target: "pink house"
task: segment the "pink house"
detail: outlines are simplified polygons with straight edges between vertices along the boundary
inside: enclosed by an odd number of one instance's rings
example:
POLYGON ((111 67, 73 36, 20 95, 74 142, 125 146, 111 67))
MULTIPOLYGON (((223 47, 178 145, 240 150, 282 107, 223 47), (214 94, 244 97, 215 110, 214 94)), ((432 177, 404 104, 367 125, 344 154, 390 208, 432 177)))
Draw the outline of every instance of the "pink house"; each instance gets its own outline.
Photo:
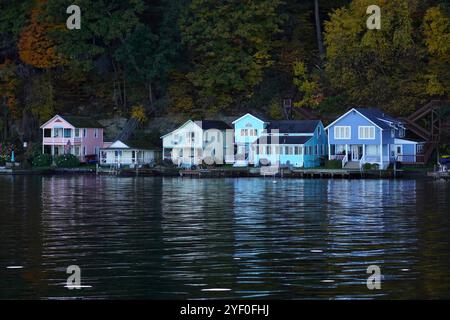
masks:
POLYGON ((98 159, 99 151, 103 146, 103 126, 93 119, 89 118, 74 116, 62 116, 56 115, 40 127, 42 130, 42 152, 56 156, 66 154, 72 154, 77 156, 82 163, 92 159, 98 159))

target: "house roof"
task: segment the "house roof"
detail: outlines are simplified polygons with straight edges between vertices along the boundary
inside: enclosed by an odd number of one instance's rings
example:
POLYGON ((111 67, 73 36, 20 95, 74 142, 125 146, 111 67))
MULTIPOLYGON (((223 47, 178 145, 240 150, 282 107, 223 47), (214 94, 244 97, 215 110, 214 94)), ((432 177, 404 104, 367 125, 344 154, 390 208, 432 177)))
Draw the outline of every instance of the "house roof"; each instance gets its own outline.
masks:
POLYGON ((321 120, 280 120, 278 121, 270 121, 269 126, 268 124, 267 131, 269 132, 276 129, 281 133, 313 133, 319 124, 321 120))
POLYGON ((400 120, 396 119, 385 113, 379 109, 375 108, 356 108, 357 111, 383 129, 390 129, 391 127, 386 121, 399 125, 403 123, 400 120))
POLYGON ((279 136, 275 137, 279 140, 275 140, 273 136, 265 136, 258 139, 253 143, 258 145, 261 144, 285 144, 300 145, 304 144, 312 138, 312 136, 279 136))
POLYGON ((376 108, 352 108, 331 123, 325 128, 326 130, 348 114, 353 111, 355 111, 381 129, 391 129, 389 123, 393 123, 397 125, 404 124, 399 120, 392 117, 381 110, 376 108))
POLYGON ((75 116, 61 116, 61 117, 72 125, 77 128, 103 128, 103 127, 100 123, 93 119, 89 117, 75 116))
POLYGON ((198 120, 194 122, 201 128, 204 130, 213 129, 217 129, 222 130, 231 129, 231 127, 229 125, 222 121, 216 120, 198 120))
POLYGON ((163 138, 179 130, 189 123, 193 122, 194 123, 202 129, 204 130, 213 129, 217 129, 221 130, 232 129, 229 125, 222 121, 216 120, 197 120, 195 121, 189 120, 177 128, 167 133, 159 138, 163 138))
POLYGON ((147 150, 153 150, 157 149, 147 141, 143 140, 125 140, 127 141, 116 140, 107 147, 101 149, 122 150, 132 149, 147 150))
POLYGON ((248 113, 246 113, 246 114, 238 118, 231 123, 234 124, 243 118, 247 116, 250 116, 262 122, 267 122, 267 119, 263 118, 265 117, 260 116, 256 116, 252 114, 248 113))

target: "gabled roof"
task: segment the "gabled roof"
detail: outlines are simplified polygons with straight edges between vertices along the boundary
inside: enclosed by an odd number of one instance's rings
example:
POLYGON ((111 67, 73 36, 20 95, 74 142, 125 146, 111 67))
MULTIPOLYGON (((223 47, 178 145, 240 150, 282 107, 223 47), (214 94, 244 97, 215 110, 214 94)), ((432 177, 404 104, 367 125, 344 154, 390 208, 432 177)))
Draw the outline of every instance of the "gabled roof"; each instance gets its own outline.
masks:
POLYGON ((231 129, 229 125, 222 121, 216 120, 198 120, 194 121, 192 120, 188 120, 183 124, 179 127, 167 133, 160 137, 161 139, 181 129, 189 123, 193 123, 203 130, 214 129, 222 130, 231 129))
POLYGON ((376 124, 380 127, 384 129, 389 129, 392 127, 386 122, 391 122, 391 123, 399 125, 403 123, 400 120, 396 119, 385 113, 379 109, 375 108, 358 108, 354 110, 356 110, 368 119, 376 124))
POLYGON ((250 116, 260 121, 261 122, 267 122, 266 120, 261 117, 257 117, 249 113, 246 114, 233 121, 232 124, 234 124, 239 121, 243 118, 247 116, 250 116))
POLYGON ((269 126, 268 124, 267 131, 269 132, 272 130, 277 130, 281 133, 314 133, 315 130, 320 123, 320 120, 280 120, 278 121, 270 121, 269 126))
POLYGON ((72 125, 77 128, 103 128, 103 126, 95 120, 89 117, 75 116, 61 116, 61 117, 72 125))
POLYGON ((89 117, 75 116, 66 116, 56 115, 50 119, 40 126, 40 128, 46 127, 45 126, 56 118, 61 118, 65 121, 71 125, 76 128, 104 128, 104 126, 99 123, 95 120, 89 117))
POLYGON ((277 136, 276 138, 272 136, 265 136, 258 139, 253 143, 258 145, 261 144, 291 144, 300 145, 304 144, 311 139, 312 139, 312 136, 277 136))
POLYGON ((177 128, 167 133, 160 137, 161 139, 179 130, 185 126, 189 123, 190 123, 194 122, 191 120, 189 120, 187 121, 177 128))
POLYGON ((345 113, 326 127, 325 129, 327 129, 346 116, 351 112, 354 111, 356 112, 379 128, 382 129, 391 129, 389 122, 397 125, 401 125, 402 123, 401 121, 390 116, 385 113, 379 109, 375 108, 352 108, 345 113))
POLYGON ((194 122, 201 128, 204 130, 213 129, 217 129, 222 130, 231 129, 231 127, 229 125, 222 121, 216 120, 198 120, 194 122))
POLYGON ((114 149, 118 150, 123 149, 121 150, 130 149, 148 150, 152 150, 156 149, 156 148, 146 141, 136 140, 128 140, 124 142, 120 140, 117 140, 107 147, 102 149, 114 149))

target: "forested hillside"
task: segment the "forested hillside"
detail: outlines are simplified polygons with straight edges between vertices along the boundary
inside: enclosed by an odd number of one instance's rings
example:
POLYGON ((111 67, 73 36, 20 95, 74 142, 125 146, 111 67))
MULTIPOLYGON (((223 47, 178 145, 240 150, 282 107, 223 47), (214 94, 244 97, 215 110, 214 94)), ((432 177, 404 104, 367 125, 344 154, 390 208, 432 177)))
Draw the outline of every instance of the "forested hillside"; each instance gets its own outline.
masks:
POLYGON ((407 115, 431 99, 448 98, 450 78, 450 36, 449 7, 444 0, 194 0, 1 0, 0 5, 0 141, 39 139, 39 124, 56 113, 63 114, 88 115, 97 118, 106 118, 118 115, 125 117, 135 116, 144 121, 153 117, 174 114, 201 118, 255 111, 273 118, 284 118, 289 116, 282 107, 283 98, 293 99, 295 108, 312 108, 323 114, 342 111, 351 106, 377 106, 396 115, 407 115), (81 30, 66 29, 67 7, 76 3, 81 9, 81 30), (368 5, 376 4, 381 7, 381 30, 369 30, 366 25, 368 5))

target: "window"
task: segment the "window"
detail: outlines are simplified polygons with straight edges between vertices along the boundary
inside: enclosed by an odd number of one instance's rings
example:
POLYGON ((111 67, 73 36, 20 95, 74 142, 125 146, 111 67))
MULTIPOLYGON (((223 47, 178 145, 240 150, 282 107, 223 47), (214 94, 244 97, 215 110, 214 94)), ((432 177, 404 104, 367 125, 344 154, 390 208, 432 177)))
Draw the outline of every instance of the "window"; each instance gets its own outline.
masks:
POLYGON ((95 147, 95 154, 98 155, 99 153, 99 147, 95 147))
POLYGON ((405 129, 404 128, 400 128, 399 132, 399 136, 400 138, 404 138, 405 136, 405 129))
POLYGON ((285 154, 288 155, 292 155, 293 153, 293 148, 291 147, 287 147, 289 146, 285 147, 285 154))
POLYGON ((373 126, 359 126, 359 133, 358 138, 362 140, 371 140, 375 139, 375 127, 373 126))
POLYGON ((94 137, 97 138, 98 138, 98 128, 95 128, 94 131, 94 137))
POLYGON ((70 129, 64 129, 64 138, 71 138, 72 132, 72 130, 70 129))
POLYGON ((75 131, 75 136, 76 138, 80 137, 80 129, 76 128, 75 131))
POLYGON ((296 146, 294 148, 294 153, 295 155, 299 155, 300 153, 300 147, 296 146))
POLYGON ((260 151, 260 155, 264 155, 264 150, 266 149, 262 146, 260 146, 259 153, 260 151))
POLYGON ((51 138, 51 129, 44 129, 44 138, 51 138))
POLYGON ((85 129, 87 128, 83 129, 83 137, 86 137, 87 135, 87 129, 85 129))
POLYGON ((59 133, 59 129, 57 128, 52 129, 54 130, 54 137, 59 137, 60 136, 59 133))
POLYGON ((351 139, 351 127, 349 126, 335 126, 334 129, 334 133, 335 139, 351 139))
POLYGON ((280 146, 275 146, 275 153, 276 155, 280 154, 280 146))
POLYGON ((266 154, 269 155, 271 154, 271 146, 266 146, 266 154))
POLYGON ((315 147, 315 155, 318 155, 319 153, 319 147, 317 144, 315 147))
POLYGON ((75 156, 79 156, 80 154, 80 147, 79 146, 75 146, 74 149, 74 154, 75 156))
POLYGON ((368 156, 378 156, 379 154, 379 145, 367 145, 366 148, 366 152, 368 156))
POLYGON ((87 151, 85 145, 83 148, 83 155, 86 156, 87 155, 87 151))
POLYGON ((320 137, 321 133, 321 128, 319 125, 318 130, 318 134, 320 137))

